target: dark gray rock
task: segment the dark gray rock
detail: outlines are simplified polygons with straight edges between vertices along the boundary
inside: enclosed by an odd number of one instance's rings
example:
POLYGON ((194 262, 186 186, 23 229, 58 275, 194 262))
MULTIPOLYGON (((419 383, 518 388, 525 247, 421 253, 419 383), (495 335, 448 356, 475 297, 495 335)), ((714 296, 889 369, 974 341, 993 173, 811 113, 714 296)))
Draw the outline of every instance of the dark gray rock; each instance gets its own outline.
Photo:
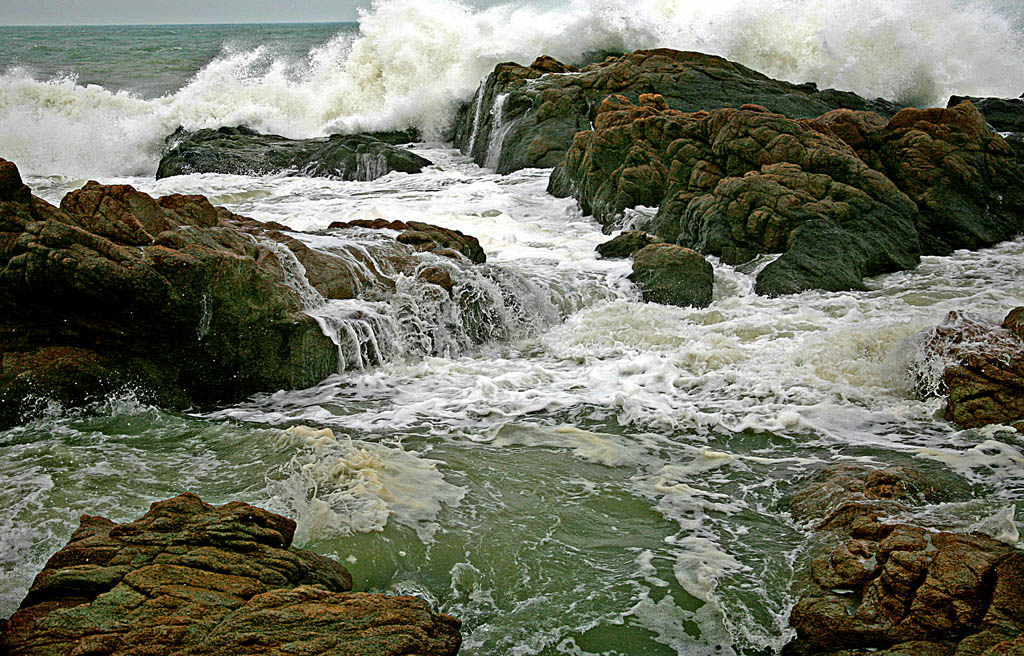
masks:
POLYGON ((713 289, 713 268, 701 255, 689 249, 669 244, 652 244, 642 249, 634 255, 633 272, 628 278, 640 287, 645 301, 679 306, 705 307, 711 304, 713 289))
POLYGON ((259 175, 287 172, 310 177, 329 177, 347 180, 372 180, 392 172, 418 173, 432 162, 392 143, 405 143, 417 134, 410 131, 377 134, 380 138, 366 134, 338 135, 322 138, 295 140, 275 135, 262 134, 243 126, 189 132, 180 128, 167 138, 167 150, 159 163, 156 179, 192 173, 211 173, 259 175))

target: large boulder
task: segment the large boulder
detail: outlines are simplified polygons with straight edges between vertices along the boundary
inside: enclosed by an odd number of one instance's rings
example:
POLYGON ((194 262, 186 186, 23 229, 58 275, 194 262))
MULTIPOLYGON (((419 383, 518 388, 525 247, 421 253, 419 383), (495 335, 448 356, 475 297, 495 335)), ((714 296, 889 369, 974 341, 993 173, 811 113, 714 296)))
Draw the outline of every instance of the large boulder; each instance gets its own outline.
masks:
POLYGON ((946 395, 945 419, 966 428, 983 426, 989 424, 1016 424, 1024 430, 1024 307, 1017 307, 1009 313, 999 327, 961 312, 951 312, 942 324, 927 335, 922 348, 923 361, 913 368, 917 377, 920 392, 946 395))
MULTIPOLYGON (((204 407, 236 401, 255 392, 309 386, 346 367, 377 362, 383 357, 371 336, 349 345, 349 334, 323 316, 330 302, 359 298, 388 301, 400 273, 445 288, 445 281, 424 274, 418 253, 429 242, 458 260, 448 268, 469 266, 485 257, 473 238, 427 224, 417 224, 404 241, 391 239, 366 246, 347 239, 332 249, 313 248, 280 225, 255 221, 215 207, 202 197, 174 195, 155 199, 126 185, 102 185, 92 182, 64 197, 59 208, 31 195, 13 164, 0 159, 0 424, 14 424, 40 400, 79 406, 128 390, 144 401, 170 408, 204 407)), ((358 307, 338 321, 357 320, 358 307)))
POLYGON ((632 256, 650 244, 663 243, 662 238, 637 230, 626 230, 607 242, 600 243, 595 249, 601 257, 609 259, 623 259, 632 256))
POLYGON ((262 134, 243 126, 187 132, 180 128, 166 139, 167 148, 158 166, 157 179, 178 175, 197 173, 260 175, 288 172, 297 175, 367 181, 381 177, 391 172, 418 173, 432 162, 390 142, 396 137, 411 136, 405 133, 381 134, 382 139, 368 134, 338 135, 322 138, 295 140, 271 134, 262 134))
POLYGON ((120 525, 102 517, 86 515, 66 546, 52 556, 35 580, 18 611, 0 629, 0 652, 14 656, 80 654, 139 656, 151 654, 213 655, 314 654, 447 656, 456 654, 461 643, 458 619, 433 613, 422 599, 352 592, 351 574, 336 561, 292 546, 295 521, 237 501, 216 508, 189 493, 168 500, 154 503, 144 517, 120 525))
POLYGON ((757 291, 764 294, 782 294, 815 288, 832 290, 861 289, 863 276, 913 267, 918 261, 915 204, 882 174, 870 168, 848 145, 813 120, 787 118, 756 105, 694 113, 672 110, 660 95, 642 95, 637 104, 622 96, 609 96, 602 105, 592 129, 577 134, 564 162, 553 172, 549 188, 556 194, 572 193, 584 209, 611 229, 624 209, 640 205, 660 207, 648 230, 664 239, 722 259, 727 264, 738 264, 764 252, 782 254, 758 274, 757 291))
POLYGON ((713 291, 713 268, 704 257, 690 249, 670 244, 650 244, 634 254, 633 269, 629 279, 639 286, 645 301, 680 306, 707 307, 711 303, 713 291))
POLYGON ((886 521, 886 517, 908 514, 915 506, 958 498, 957 490, 944 489, 933 478, 900 466, 877 471, 856 464, 828 467, 806 484, 792 499, 793 518, 815 528, 814 558, 799 588, 800 598, 791 611, 790 621, 798 636, 783 652, 795 656, 874 653, 888 655, 997 656, 1020 643, 1024 627, 1019 611, 1024 601, 1024 552, 985 535, 951 532, 912 524, 886 521))
POLYGON ((813 84, 796 85, 774 79, 721 57, 666 49, 636 51, 588 65, 580 70, 543 56, 528 67, 513 63, 499 63, 478 90, 472 101, 462 108, 455 124, 454 144, 478 163, 505 173, 528 167, 550 167, 558 164, 578 131, 588 129, 604 97, 617 92, 635 102, 641 94, 659 93, 673 109, 689 112, 756 103, 791 117, 811 117, 840 107, 891 114, 898 108, 882 100, 869 101, 851 93, 832 90, 819 91, 813 84))

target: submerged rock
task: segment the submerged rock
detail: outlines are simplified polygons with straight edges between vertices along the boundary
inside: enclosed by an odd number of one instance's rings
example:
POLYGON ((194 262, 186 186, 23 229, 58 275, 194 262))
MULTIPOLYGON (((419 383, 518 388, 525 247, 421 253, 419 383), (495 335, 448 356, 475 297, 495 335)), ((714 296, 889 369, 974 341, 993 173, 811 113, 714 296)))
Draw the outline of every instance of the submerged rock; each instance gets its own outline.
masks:
POLYGON ((652 244, 643 248, 634 255, 633 270, 629 279, 639 286, 644 300, 668 305, 706 307, 711 304, 713 289, 713 268, 702 256, 692 250, 671 244, 652 244))
POLYGON ((795 656, 873 653, 890 655, 995 655, 1017 653, 1007 650, 1021 643, 1024 624, 1019 612, 1024 606, 1024 552, 985 535, 957 533, 884 519, 906 513, 916 505, 950 500, 958 495, 918 471, 900 467, 875 471, 859 465, 843 465, 825 468, 791 500, 794 519, 814 526, 818 534, 817 555, 789 620, 798 636, 783 652, 795 656))
POLYGON ((576 132, 589 128, 604 97, 618 93, 636 102, 641 94, 659 93, 671 108, 688 112, 756 103, 791 117, 811 117, 841 107, 892 114, 899 108, 881 100, 868 101, 852 93, 832 90, 820 91, 812 84, 797 85, 773 79, 739 64, 713 55, 656 48, 611 57, 578 70, 543 56, 528 67, 513 63, 499 63, 478 90, 473 100, 462 109, 456 121, 454 144, 478 163, 504 173, 524 168, 556 166, 569 148, 576 132))
POLYGON ((322 138, 295 140, 275 135, 263 134, 242 126, 189 132, 180 128, 166 139, 168 148, 161 159, 156 175, 157 179, 192 173, 210 173, 260 175, 287 172, 310 177, 330 177, 345 180, 372 180, 392 172, 419 173, 430 161, 394 144, 407 142, 406 137, 417 136, 412 132, 379 133, 377 137, 369 134, 338 135, 322 138))
MULTIPOLYGON (((93 182, 65 196, 59 208, 31 195, 13 164, 0 159, 0 424, 14 424, 39 401, 79 407, 128 390, 142 401, 176 409, 233 402, 256 392, 310 386, 345 367, 381 359, 370 338, 351 344, 340 344, 341 335, 330 337, 314 314, 330 301, 370 296, 385 301, 394 293, 395 277, 401 274, 438 285, 441 275, 424 275, 416 254, 431 239, 469 263, 485 259, 475 239, 429 224, 415 224, 405 242, 390 240, 372 249, 355 243, 338 245, 335 251, 313 249, 277 224, 256 222, 211 205, 205 197, 174 195, 155 199, 126 185, 103 185, 93 182)), ((349 314, 352 321, 359 320, 357 307, 349 314)))
POLYGON ((1012 237, 1024 230, 1024 169, 1016 163, 1006 142, 990 131, 969 102, 948 110, 904 110, 888 120, 869 112, 835 110, 815 119, 792 119, 755 105, 690 113, 676 111, 659 95, 641 95, 636 103, 615 94, 603 102, 592 129, 577 133, 564 161, 552 173, 549 190, 557 195, 574 195, 583 209, 611 229, 628 207, 657 206, 659 211, 646 229, 664 239, 737 265, 760 254, 782 254, 758 274, 756 292, 775 296, 814 288, 834 291, 863 289, 863 277, 915 267, 921 254, 946 254, 957 248, 981 248, 1012 237))
POLYGON ((466 235, 460 231, 421 222, 386 221, 382 219, 373 220, 356 220, 348 222, 332 222, 327 229, 362 228, 376 230, 390 230, 398 233, 394 238, 400 243, 407 244, 421 252, 430 252, 444 256, 461 256, 476 264, 486 263, 486 255, 481 247, 477 238, 466 235))
POLYGON ((944 394, 947 399, 945 419, 966 428, 995 424, 1016 424, 1024 430, 1024 307, 1018 307, 1009 313, 1000 326, 994 326, 960 312, 951 312, 943 323, 928 335, 923 346, 924 362, 915 367, 919 388, 922 392, 944 394), (928 376, 941 376, 937 381, 923 380, 928 376))
POLYGON ((627 230, 609 241, 598 245, 595 249, 602 257, 611 259, 631 257, 636 253, 649 245, 663 242, 662 238, 637 230, 627 230))
POLYGON ((237 501, 216 508, 189 493, 154 504, 142 518, 121 525, 99 516, 82 515, 81 525, 64 548, 53 555, 0 635, 0 652, 14 656, 37 654, 102 654, 110 656, 172 653, 193 655, 338 654, 449 656, 457 653, 461 641, 459 619, 433 613, 425 602, 414 597, 353 593, 350 573, 336 561, 292 546, 295 521, 237 501))

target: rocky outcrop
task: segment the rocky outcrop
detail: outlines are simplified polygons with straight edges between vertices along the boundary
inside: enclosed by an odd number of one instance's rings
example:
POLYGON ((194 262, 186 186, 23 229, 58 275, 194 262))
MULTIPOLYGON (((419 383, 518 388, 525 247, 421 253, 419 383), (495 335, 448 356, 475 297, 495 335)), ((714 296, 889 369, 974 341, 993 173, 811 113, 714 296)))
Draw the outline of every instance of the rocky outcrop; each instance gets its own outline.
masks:
POLYGON ((1000 98, 982 98, 953 95, 948 102, 948 107, 953 107, 966 100, 971 102, 981 113, 992 128, 1003 136, 1014 151, 1019 161, 1024 165, 1024 97, 1008 99, 1000 98))
POLYGON ((481 165, 506 173, 524 168, 556 166, 570 146, 575 133, 589 128, 604 97, 618 93, 636 102, 641 94, 659 93, 672 109, 689 112, 755 103, 791 117, 814 117, 836 108, 868 110, 890 115, 898 108, 882 100, 868 101, 851 93, 832 90, 820 91, 812 84, 796 85, 776 80, 723 58, 692 52, 660 49, 642 50, 608 58, 578 70, 543 56, 528 67, 513 63, 500 63, 476 92, 473 100, 463 108, 455 122, 454 144, 481 165))
POLYGON ((418 224, 402 239, 370 246, 343 243, 335 249, 314 249, 278 224, 257 222, 211 205, 204 197, 175 195, 154 199, 126 185, 102 185, 92 182, 65 197, 59 208, 31 195, 12 163, 0 160, 0 425, 17 423, 38 399, 77 407, 128 390, 144 401, 170 408, 204 407, 235 401, 256 392, 310 386, 344 367, 375 361, 382 356, 365 343, 340 344, 341 334, 327 336, 318 313, 329 301, 369 297, 386 302, 400 273, 444 288, 447 271, 425 272, 416 251, 446 249, 463 266, 485 258, 475 239, 435 226, 418 224))
POLYGON ((213 173, 251 175, 262 175, 287 172, 297 175, 367 181, 381 177, 391 172, 418 173, 432 162, 403 148, 395 146, 393 142, 405 142, 405 137, 416 135, 408 132, 381 133, 379 138, 368 134, 338 135, 322 138, 295 140, 276 135, 262 134, 243 126, 188 132, 180 128, 166 139, 167 147, 157 170, 157 179, 178 175, 197 173, 213 173))
POLYGON ((332 222, 327 229, 360 228, 393 231, 397 242, 409 245, 419 252, 431 252, 445 257, 461 256, 476 264, 486 263, 486 255, 481 247, 477 238, 466 235, 460 231, 421 222, 386 221, 382 219, 358 220, 347 222, 332 222))
POLYGON ((948 110, 905 109, 889 120, 869 112, 835 110, 815 119, 792 119, 755 105, 693 113, 674 111, 660 95, 641 95, 636 104, 621 95, 605 99, 591 129, 577 134, 563 162, 552 173, 549 189, 553 194, 575 196, 583 209, 611 229, 627 208, 643 205, 660 208, 647 230, 665 239, 737 265, 759 254, 782 254, 758 274, 756 292, 773 296, 810 289, 838 290, 863 289, 863 277, 914 267, 920 254, 945 254, 956 248, 980 248, 1011 237, 1024 230, 1024 174, 1005 142, 987 128, 982 118, 968 102, 948 110))
POLYGON ((645 301, 680 306, 707 307, 711 303, 713 290, 713 268, 701 255, 689 249, 669 244, 650 244, 634 254, 633 269, 629 279, 638 285, 645 301))
POLYGON ((868 164, 885 175, 916 203, 918 231, 923 253, 945 255, 957 249, 977 249, 1011 238, 1024 230, 1024 170, 1017 161, 1008 143, 987 126, 983 117, 971 103, 965 102, 948 109, 903 109, 882 127, 876 118, 851 116, 851 112, 841 110, 823 115, 819 121, 838 134, 848 133, 847 125, 852 121, 860 126, 862 139, 854 147, 868 164))
POLYGON ((924 341, 921 355, 924 361, 915 368, 921 392, 943 394, 947 400, 944 418, 964 428, 977 427, 989 424, 1016 424, 1024 430, 1024 307, 1017 307, 1009 313, 999 327, 960 312, 953 312, 924 341), (942 378, 934 381, 923 380, 925 376, 938 374, 942 378))
POLYGON ((351 575, 337 561, 291 546, 296 525, 292 520, 238 501, 214 508, 191 493, 153 504, 148 513, 131 523, 118 524, 102 517, 82 515, 81 524, 65 547, 53 555, 0 635, 0 652, 13 656, 83 654, 130 656, 149 654, 215 655, 318 654, 447 656, 456 654, 460 645, 459 620, 432 612, 424 600, 354 592, 351 575))
POLYGON ((798 636, 783 652, 792 656, 874 654, 889 655, 994 656, 1013 653, 1013 645, 1020 645, 1024 624, 1019 612, 1024 602, 1024 552, 982 534, 955 533, 884 519, 906 513, 917 505, 947 500, 957 494, 936 484, 933 478, 901 466, 877 471, 858 465, 839 465, 823 470, 793 497, 791 505, 795 520, 813 526, 818 533, 817 557, 811 562, 809 576, 789 619, 798 636))
POLYGON ((867 166, 848 145, 814 121, 790 119, 757 106, 689 113, 672 110, 660 96, 644 94, 636 105, 621 95, 605 99, 592 130, 578 133, 563 165, 553 171, 550 188, 555 194, 573 193, 584 210, 611 228, 625 208, 641 205, 660 206, 649 230, 671 243, 677 243, 705 254, 718 256, 727 264, 743 263, 761 252, 783 254, 759 273, 756 291, 765 294, 790 293, 813 288, 835 290, 863 288, 863 276, 912 267, 919 261, 914 203, 883 175, 867 166))
POLYGON ((601 257, 611 259, 620 259, 630 257, 650 244, 663 243, 662 238, 637 230, 627 230, 609 241, 599 244, 595 249, 601 257))

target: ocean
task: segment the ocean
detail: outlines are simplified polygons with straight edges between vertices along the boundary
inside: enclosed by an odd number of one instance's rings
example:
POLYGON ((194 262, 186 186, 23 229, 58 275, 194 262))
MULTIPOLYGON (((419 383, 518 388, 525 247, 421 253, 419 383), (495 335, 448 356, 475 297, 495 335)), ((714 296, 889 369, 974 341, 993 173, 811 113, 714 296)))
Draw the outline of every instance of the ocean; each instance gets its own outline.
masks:
MULTIPOLYGON (((212 504, 241 499, 297 519, 297 544, 337 558, 352 571, 358 589, 417 595, 463 620, 463 655, 775 654, 793 637, 787 619, 808 554, 808 529, 789 518, 785 498, 819 468, 842 462, 912 466, 941 479, 965 479, 972 500, 923 507, 930 522, 960 530, 978 529, 1018 544, 1024 500, 1024 438, 998 429, 959 430, 942 420, 942 400, 918 396, 910 371, 929 367, 919 348, 924 334, 956 309, 995 323, 1024 300, 1024 238, 979 251, 924 258, 917 269, 868 279, 868 291, 764 298, 754 294, 751 270, 715 262, 714 302, 705 310, 644 304, 629 281, 629 262, 598 259, 593 248, 609 237, 571 201, 545 193, 549 170, 527 169, 503 177, 475 164, 446 141, 451 120, 496 63, 548 54, 569 62, 598 51, 662 46, 720 54, 775 77, 920 105, 944 105, 950 94, 1015 97, 1024 92, 1024 18, 1017 3, 968 0, 582 1, 538 8, 524 2, 477 11, 451 0, 380 0, 354 24, 0 27, 0 156, 16 163, 34 193, 53 203, 88 180, 131 184, 150 195, 201 194, 241 215, 315 232, 336 221, 370 218, 425 221, 477 235, 489 257, 485 277, 457 282, 477 290, 494 315, 486 343, 474 346, 457 318, 411 292, 361 306, 384 356, 381 364, 347 368, 310 389, 277 391, 209 412, 166 412, 125 393, 83 412, 40 400, 37 413, 0 436, 0 617, 12 614, 45 560, 68 540, 82 512, 131 521, 156 501, 190 490, 212 504), (203 174, 153 179, 165 137, 175 130, 240 124, 291 137, 416 126, 427 140, 411 148, 436 163, 417 176, 395 173, 367 183, 293 177, 203 174)), ((654 208, 636 208, 624 220, 642 220, 654 208)))

